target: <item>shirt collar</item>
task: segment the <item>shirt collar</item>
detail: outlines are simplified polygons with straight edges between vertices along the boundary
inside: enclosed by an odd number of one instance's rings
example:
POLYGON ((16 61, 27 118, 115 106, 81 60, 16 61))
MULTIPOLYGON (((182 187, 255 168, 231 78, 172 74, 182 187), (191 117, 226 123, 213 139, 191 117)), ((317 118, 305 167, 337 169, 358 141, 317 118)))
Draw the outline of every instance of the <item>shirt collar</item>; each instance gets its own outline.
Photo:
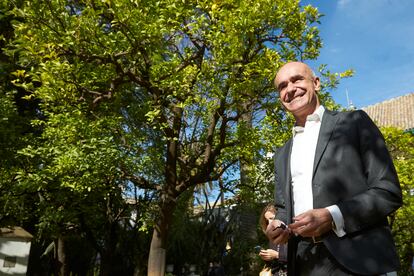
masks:
MULTIPOLYGON (((322 118, 325 111, 325 109, 321 104, 313 113, 307 116, 306 121, 313 121, 317 122, 322 121, 322 118)), ((294 137, 295 135, 295 134, 304 132, 304 127, 300 126, 294 126, 292 130, 293 134, 294 137)))

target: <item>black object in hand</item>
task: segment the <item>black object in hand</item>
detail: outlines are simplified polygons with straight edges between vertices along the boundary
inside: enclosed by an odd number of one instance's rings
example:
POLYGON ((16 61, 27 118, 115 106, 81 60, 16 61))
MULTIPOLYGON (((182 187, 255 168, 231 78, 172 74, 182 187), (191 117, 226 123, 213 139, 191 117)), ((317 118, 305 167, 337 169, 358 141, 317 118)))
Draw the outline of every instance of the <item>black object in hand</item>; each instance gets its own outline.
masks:
POLYGON ((286 225, 283 223, 280 224, 280 225, 276 227, 276 229, 281 228, 283 230, 287 229, 286 228, 286 225))

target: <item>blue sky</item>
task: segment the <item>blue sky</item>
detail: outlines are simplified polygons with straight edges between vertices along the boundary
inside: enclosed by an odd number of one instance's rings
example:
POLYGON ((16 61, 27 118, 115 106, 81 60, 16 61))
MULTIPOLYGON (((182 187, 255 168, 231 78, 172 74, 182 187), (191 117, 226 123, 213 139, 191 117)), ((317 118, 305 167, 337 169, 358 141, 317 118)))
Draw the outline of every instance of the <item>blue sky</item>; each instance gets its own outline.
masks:
POLYGON ((330 93, 335 101, 343 106, 347 106, 346 90, 350 99, 356 107, 360 108, 409 93, 414 92, 414 0, 302 0, 302 4, 310 4, 318 8, 323 15, 319 27, 323 45, 318 59, 310 64, 315 70, 321 64, 327 64, 329 69, 333 72, 341 72, 347 69, 354 69, 355 75, 351 78, 342 80, 338 88, 330 93))

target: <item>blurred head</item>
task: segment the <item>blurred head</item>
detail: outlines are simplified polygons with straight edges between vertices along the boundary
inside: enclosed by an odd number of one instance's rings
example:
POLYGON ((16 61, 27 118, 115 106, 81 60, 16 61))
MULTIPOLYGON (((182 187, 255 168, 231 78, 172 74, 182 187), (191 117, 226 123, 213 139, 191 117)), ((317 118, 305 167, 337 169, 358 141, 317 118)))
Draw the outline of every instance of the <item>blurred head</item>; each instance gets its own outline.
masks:
POLYGON ((263 232, 265 232, 268 225, 270 221, 274 220, 275 218, 276 213, 276 209, 274 205, 272 204, 268 204, 262 211, 259 221, 260 226, 263 232))
POLYGON ((276 75, 274 82, 276 88, 279 92, 279 98, 285 109, 293 114, 298 124, 300 125, 306 121, 306 117, 314 112, 319 105, 318 92, 320 88, 320 81, 311 70, 309 66, 301 62, 289 62, 280 68, 276 75))

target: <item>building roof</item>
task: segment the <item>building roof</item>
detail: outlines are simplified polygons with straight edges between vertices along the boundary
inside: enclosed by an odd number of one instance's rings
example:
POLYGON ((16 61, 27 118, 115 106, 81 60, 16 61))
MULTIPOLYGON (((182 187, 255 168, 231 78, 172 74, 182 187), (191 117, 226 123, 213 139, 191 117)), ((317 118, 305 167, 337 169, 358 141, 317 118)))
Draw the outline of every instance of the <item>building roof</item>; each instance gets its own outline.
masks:
POLYGON ((0 238, 14 238, 26 240, 30 241, 33 237, 33 236, 22 228, 20 227, 14 226, 12 227, 4 227, 0 228, 0 238))
POLYGON ((391 126, 399 128, 405 130, 409 130, 414 128, 414 93, 410 93, 399 97, 390 99, 373 105, 362 108, 371 118, 379 127, 387 126, 391 126))

